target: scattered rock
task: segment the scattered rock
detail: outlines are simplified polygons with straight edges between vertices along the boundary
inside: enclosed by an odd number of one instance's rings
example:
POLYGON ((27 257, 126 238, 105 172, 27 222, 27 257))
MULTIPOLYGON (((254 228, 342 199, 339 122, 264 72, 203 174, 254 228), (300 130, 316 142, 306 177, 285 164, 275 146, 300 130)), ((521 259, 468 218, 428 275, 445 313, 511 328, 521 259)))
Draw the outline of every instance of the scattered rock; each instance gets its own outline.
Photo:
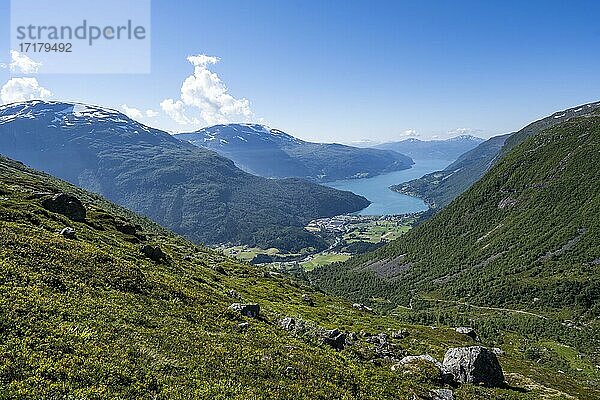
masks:
POLYGON ((75 239, 76 237, 75 233, 75 229, 74 229, 70 227, 65 227, 60 231, 60 235, 68 239, 75 239))
POLYGON ((243 331, 247 330, 249 328, 249 324, 248 322, 245 322, 238 324, 237 328, 239 329, 237 330, 243 331))
POLYGON ((403 339, 409 336, 409 331, 405 329, 402 329, 398 331, 392 333, 391 336, 394 339, 403 339))
POLYGON ((116 221, 115 226, 116 230, 124 234, 131 235, 135 235, 137 231, 137 227, 133 225, 126 222, 120 221, 116 221))
POLYGON ((388 335, 382 332, 374 336, 369 337, 366 341, 370 343, 379 345, 383 345, 388 343, 388 335))
POLYGON ((47 198, 42 201, 42 206, 49 211, 63 215, 72 220, 78 222, 84 221, 86 217, 86 210, 81 201, 75 196, 64 193, 59 193, 50 198, 47 198))
POLYGON ((293 367, 289 366, 285 368, 285 374, 292 374, 296 371, 295 370, 293 367))
POLYGON ((517 200, 507 197, 499 202, 498 207, 498 209, 512 208, 513 207, 517 204, 517 200))
POLYGON ((473 328, 469 327, 459 327, 455 329, 456 332, 460 334, 463 334, 470 337, 474 340, 479 341, 479 338, 476 332, 473 328))
POLYGON ((448 389, 434 389, 429 392, 430 399, 433 400, 454 400, 454 396, 452 390, 448 389))
POLYGON ((496 347, 491 349, 491 351, 497 356, 501 356, 505 354, 505 353, 502 349, 496 347))
POLYGON ((302 295, 302 300, 306 303, 311 306, 314 306, 315 304, 313 300, 309 295, 305 294, 302 295))
POLYGON ((280 322, 281 327, 286 330, 289 331, 293 331, 295 328, 296 323, 294 319, 290 317, 285 317, 287 318, 283 318, 280 322))
POLYGON ((141 252, 147 257, 153 261, 158 262, 159 262, 166 259, 166 255, 159 246, 144 245, 141 249, 141 252))
POLYGON ((333 348, 337 350, 343 350, 346 344, 346 333, 341 332, 337 329, 332 329, 334 330, 329 330, 325 332, 322 338, 323 343, 328 345, 333 348))
POLYGON ((227 291, 228 298, 229 297, 235 299, 239 299, 241 298, 240 294, 233 289, 231 289, 227 291))
POLYGON ((226 272, 222 265, 216 265, 212 267, 213 270, 222 275, 226 275, 226 272))
POLYGON ((229 309, 238 312, 243 316, 254 318, 258 318, 260 313, 260 306, 257 304, 246 304, 234 303, 229 306, 229 309))
POLYGON ((363 304, 359 303, 353 303, 352 307, 358 310, 363 311, 372 312, 373 310, 372 308, 368 307, 363 304))
POLYGON ((443 362, 443 370, 452 375, 454 380, 459 383, 481 384, 490 387, 498 387, 504 385, 504 377, 502 369, 495 354, 488 349, 480 346, 470 346, 472 347, 454 348, 449 349, 446 353, 443 362))

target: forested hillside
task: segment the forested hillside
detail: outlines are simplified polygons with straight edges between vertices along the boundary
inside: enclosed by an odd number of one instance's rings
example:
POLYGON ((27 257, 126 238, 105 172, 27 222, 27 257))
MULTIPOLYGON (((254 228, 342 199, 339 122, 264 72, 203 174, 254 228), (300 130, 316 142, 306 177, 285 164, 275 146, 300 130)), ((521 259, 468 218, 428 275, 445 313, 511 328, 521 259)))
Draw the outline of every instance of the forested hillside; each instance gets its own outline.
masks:
POLYGON ((507 153, 482 179, 433 218, 394 242, 374 252, 331 267, 315 270, 312 276, 314 282, 329 292, 386 307, 417 305, 422 299, 439 305, 445 303, 524 310, 542 316, 543 327, 538 327, 539 333, 569 337, 570 343, 582 346, 598 355, 600 303, 600 166, 600 115, 596 113, 574 118, 530 137, 507 153))

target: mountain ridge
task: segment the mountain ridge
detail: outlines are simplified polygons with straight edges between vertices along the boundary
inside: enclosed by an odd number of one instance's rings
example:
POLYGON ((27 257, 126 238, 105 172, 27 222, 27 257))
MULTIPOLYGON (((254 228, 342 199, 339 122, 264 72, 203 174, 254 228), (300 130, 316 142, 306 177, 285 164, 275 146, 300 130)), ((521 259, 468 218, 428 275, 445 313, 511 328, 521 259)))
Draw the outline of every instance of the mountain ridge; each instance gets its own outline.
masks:
POLYGON ((438 209, 445 206, 480 179, 489 168, 506 153, 529 137, 546 128, 551 127, 566 121, 573 117, 582 116, 593 112, 600 107, 600 102, 593 102, 556 112, 550 115, 527 125, 519 131, 503 135, 496 136, 489 139, 470 151, 464 154, 442 171, 434 172, 414 180, 393 186, 392 190, 422 198, 432 207, 438 209))
POLYGON ((485 140, 471 135, 461 135, 447 139, 423 140, 416 138, 409 138, 401 141, 384 143, 373 146, 374 148, 392 150, 409 156, 414 159, 424 160, 429 159, 452 160, 456 160, 459 156, 472 149, 485 140))
POLYGON ((11 157, 85 188, 101 194, 118 203, 150 217, 163 225, 196 241, 210 243, 238 243, 295 250, 297 246, 310 247, 326 246, 317 237, 302 229, 308 221, 320 216, 331 216, 360 210, 368 205, 368 200, 348 192, 342 192, 297 179, 272 180, 254 176, 240 170, 231 161, 213 152, 179 140, 163 131, 145 126, 116 111, 101 107, 70 103, 33 101, 0 106, 0 153, 11 157))
POLYGON ((222 124, 204 128, 196 132, 176 134, 177 138, 195 145, 215 151, 224 156, 231 159, 242 169, 253 174, 270 178, 294 177, 307 179, 318 182, 367 177, 409 168, 415 162, 407 156, 389 151, 355 147, 334 143, 314 143, 301 140, 280 130, 257 124, 222 124))

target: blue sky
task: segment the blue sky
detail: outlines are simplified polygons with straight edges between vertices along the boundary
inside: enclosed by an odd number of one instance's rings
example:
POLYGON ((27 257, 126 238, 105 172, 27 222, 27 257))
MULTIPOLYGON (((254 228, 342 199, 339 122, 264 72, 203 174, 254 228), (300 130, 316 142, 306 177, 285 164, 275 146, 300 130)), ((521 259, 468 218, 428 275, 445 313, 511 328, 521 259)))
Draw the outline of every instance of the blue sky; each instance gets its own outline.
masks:
MULTIPOLYGON (((350 143, 367 139, 378 141, 400 139, 412 134, 424 138, 453 136, 458 132, 472 132, 483 137, 513 131, 533 120, 557 110, 600 99, 600 2, 594 1, 309 1, 179 1, 153 0, 152 5, 152 74, 124 75, 37 75, 38 83, 52 93, 52 99, 87 102, 122 109, 125 104, 142 112, 142 123, 173 131, 188 131, 224 118, 230 121, 249 120, 263 122, 304 139, 350 143), (182 82, 194 74, 194 66, 185 58, 201 54, 220 58, 217 63, 205 59, 196 62, 201 74, 217 74, 235 111, 229 114, 219 111, 202 114, 201 99, 181 99, 182 82), (182 110, 190 124, 180 125, 160 105, 167 99, 184 102, 182 110), (145 110, 154 110, 158 116, 147 117, 145 110)), ((9 63, 9 1, 0 0, 0 62, 9 63)), ((0 85, 19 75, 0 68, 0 85)))

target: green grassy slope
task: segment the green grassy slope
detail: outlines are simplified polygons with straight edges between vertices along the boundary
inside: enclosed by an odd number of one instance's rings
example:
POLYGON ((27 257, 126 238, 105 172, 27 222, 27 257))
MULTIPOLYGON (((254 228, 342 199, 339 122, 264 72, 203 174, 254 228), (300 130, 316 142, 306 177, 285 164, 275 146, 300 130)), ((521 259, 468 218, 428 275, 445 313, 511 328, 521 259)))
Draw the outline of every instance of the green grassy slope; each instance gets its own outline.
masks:
MULTIPOLYGON (((467 304, 531 311, 548 317, 549 321, 540 321, 539 333, 563 338, 599 359, 600 329, 600 174, 600 116, 595 115, 573 119, 533 136, 514 148, 476 184, 433 218, 396 241, 372 253, 331 267, 315 270, 313 280, 330 292, 366 301, 374 297, 385 298, 393 304, 409 305, 410 299, 420 299, 459 302, 467 304)), ((520 326, 525 331, 531 331, 531 326, 520 326)))
MULTIPOLYGON (((373 350, 360 335, 355 344, 339 352, 320 343, 310 332, 323 328, 337 328, 349 332, 409 329, 409 337, 393 340, 400 354, 421 354, 427 352, 440 358, 448 347, 469 345, 472 340, 441 326, 437 329, 404 323, 392 316, 385 317, 353 309, 347 301, 327 296, 285 276, 273 275, 230 259, 166 233, 147 220, 137 219, 144 229, 133 234, 120 233, 118 225, 131 222, 132 214, 100 198, 0 157, 0 399, 116 399, 392 399, 425 398, 428 390, 441 385, 432 371, 422 367, 402 375, 383 360, 371 362, 373 350), (75 222, 42 208, 39 192, 66 192, 78 195, 89 211, 85 222, 75 222), (295 336, 281 329, 276 321, 284 315, 306 320, 310 333, 295 336), (226 309, 232 302, 260 303, 262 319, 247 319, 226 309), (159 245, 168 257, 162 262, 152 262, 139 251, 143 244, 159 245), (68 225, 76 230, 76 239, 64 239, 58 232, 68 225), (315 301, 313 307, 301 299, 306 293, 315 301), (242 300, 230 298, 229 290, 237 291, 242 300), (244 331, 237 327, 243 320, 250 324, 244 331)), ((567 372, 566 376, 524 357, 518 343, 525 343, 522 337, 514 337, 502 361, 511 389, 487 389, 465 385, 454 391, 457 399, 534 399, 554 393, 592 398, 593 394, 584 380, 567 372)), ((577 361, 588 368, 587 360, 577 361)))

